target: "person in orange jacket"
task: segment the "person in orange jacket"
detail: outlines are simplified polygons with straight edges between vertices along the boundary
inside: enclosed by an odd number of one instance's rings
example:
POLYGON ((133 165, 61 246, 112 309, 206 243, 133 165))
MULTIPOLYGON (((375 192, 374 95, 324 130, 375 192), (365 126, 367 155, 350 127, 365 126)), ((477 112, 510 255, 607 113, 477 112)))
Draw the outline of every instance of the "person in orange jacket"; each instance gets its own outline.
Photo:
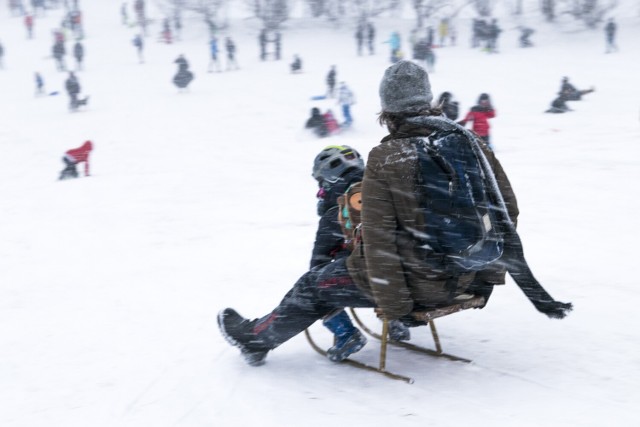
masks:
POLYGON ((81 147, 68 150, 65 154, 62 159, 65 164, 65 169, 62 170, 59 179, 62 180, 70 178, 78 178, 77 164, 84 162, 85 164, 85 176, 90 176, 89 157, 90 154, 93 149, 93 144, 90 140, 86 140, 81 147))

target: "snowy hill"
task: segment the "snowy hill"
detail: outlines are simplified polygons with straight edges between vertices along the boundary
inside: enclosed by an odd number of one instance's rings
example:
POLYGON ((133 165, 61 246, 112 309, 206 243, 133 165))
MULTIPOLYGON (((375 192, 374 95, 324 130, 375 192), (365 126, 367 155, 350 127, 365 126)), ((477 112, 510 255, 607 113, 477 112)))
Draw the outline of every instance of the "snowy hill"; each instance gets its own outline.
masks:
MULTIPOLYGON (((146 40, 145 63, 139 65, 131 39, 138 30, 120 25, 119 1, 81 1, 86 29, 86 65, 77 75, 91 103, 86 110, 70 114, 63 85, 67 73, 57 72, 50 56, 53 29, 60 24, 61 9, 36 19, 34 40, 27 39, 22 20, 0 8, 0 40, 5 47, 4 68, 0 70, 0 154, 5 163, 0 170, 0 426, 10 426, 365 426, 636 426, 640 393, 640 316, 636 277, 640 168, 640 85, 640 25, 636 13, 618 16, 620 53, 605 55, 602 30, 571 32, 536 21, 535 48, 517 48, 516 23, 505 16, 499 54, 491 55, 468 47, 470 17, 460 17, 458 46, 437 49, 437 64, 430 80, 435 94, 451 90, 466 111, 483 91, 491 94, 498 116, 491 122, 495 149, 514 186, 521 209, 519 225, 527 257, 538 279, 556 299, 573 302, 576 310, 565 320, 555 322, 536 312, 512 281, 497 289, 486 309, 465 312, 436 321, 445 351, 474 360, 469 364, 433 359, 398 350, 390 353, 389 369, 415 378, 413 386, 323 359, 299 335, 270 354, 266 366, 251 369, 220 335, 214 318, 218 310, 230 305, 247 317, 258 317, 272 309, 308 266, 316 224, 315 183, 310 174, 314 156, 327 144, 349 144, 365 154, 386 134, 376 121, 378 80, 389 63, 386 39, 392 30, 401 31, 405 44, 414 23, 412 17, 378 18, 377 55, 357 57, 352 29, 292 19, 283 35, 283 61, 258 60, 258 21, 234 16, 226 33, 237 41, 240 70, 208 74, 207 29, 196 20, 185 26, 181 41, 168 45, 154 41, 161 28, 155 21, 146 40), (332 64, 356 94, 353 131, 321 141, 301 129, 311 107, 340 109, 329 101, 311 102, 310 97, 324 93, 324 76, 332 64), (92 177, 57 182, 65 150, 93 140, 92 177), (543 114, 559 88, 561 76, 570 76, 576 86, 597 88, 563 115, 543 114), (184 54, 196 76, 188 92, 180 94, 171 83, 178 54, 184 54), (42 72, 48 92, 61 91, 57 96, 34 97, 33 72, 42 72), (294 54, 302 55, 305 73, 291 76, 287 66, 294 54)), ((355 358, 374 364, 378 349, 372 341, 355 358)), ((427 329, 412 330, 415 343, 432 346, 427 329)), ((318 324, 312 333, 328 347, 331 336, 318 324)), ((362 310, 362 316, 377 326, 372 314, 362 310)))

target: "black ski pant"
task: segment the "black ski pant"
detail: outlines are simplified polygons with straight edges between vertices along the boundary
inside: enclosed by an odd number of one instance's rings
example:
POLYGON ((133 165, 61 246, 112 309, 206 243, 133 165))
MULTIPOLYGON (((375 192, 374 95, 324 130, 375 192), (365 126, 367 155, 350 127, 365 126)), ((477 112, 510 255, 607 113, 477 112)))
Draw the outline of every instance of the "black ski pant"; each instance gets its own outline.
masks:
POLYGON ((70 101, 70 109, 73 110, 77 109, 79 106, 78 94, 76 93, 69 93, 70 101))
POLYGON ((303 275, 272 312, 254 322, 252 331, 256 339, 251 343, 265 349, 273 349, 303 331, 315 322, 336 310, 342 309, 346 307, 375 307, 374 301, 370 299, 355 285, 346 267, 346 256, 333 262, 311 270, 303 275))
POLYGON ((59 179, 73 178, 77 178, 78 176, 77 168, 76 167, 77 163, 72 161, 68 159, 66 155, 62 159, 65 164, 66 167, 61 171, 60 177, 59 179))

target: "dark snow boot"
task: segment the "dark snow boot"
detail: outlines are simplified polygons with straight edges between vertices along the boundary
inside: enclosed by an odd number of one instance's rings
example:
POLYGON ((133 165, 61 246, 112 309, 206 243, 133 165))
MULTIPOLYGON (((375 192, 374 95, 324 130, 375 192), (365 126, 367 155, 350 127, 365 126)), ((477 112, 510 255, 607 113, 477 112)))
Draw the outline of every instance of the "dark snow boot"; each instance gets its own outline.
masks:
POLYGON ((252 366, 260 366, 264 364, 269 349, 260 346, 261 342, 252 331, 253 324, 254 322, 244 318, 231 308, 226 308, 218 313, 217 319, 219 328, 226 341, 231 345, 239 348, 243 357, 248 364, 252 366))
POLYGON ((358 329, 354 327, 347 313, 342 310, 336 314, 324 320, 322 324, 334 333, 334 345, 327 350, 327 355, 330 360, 336 362, 342 361, 352 354, 357 352, 363 348, 367 343, 367 339, 358 329))
POLYGON ((388 322, 389 330, 389 338, 394 341, 406 341, 410 340, 411 336, 410 329, 399 320, 392 320, 388 322))

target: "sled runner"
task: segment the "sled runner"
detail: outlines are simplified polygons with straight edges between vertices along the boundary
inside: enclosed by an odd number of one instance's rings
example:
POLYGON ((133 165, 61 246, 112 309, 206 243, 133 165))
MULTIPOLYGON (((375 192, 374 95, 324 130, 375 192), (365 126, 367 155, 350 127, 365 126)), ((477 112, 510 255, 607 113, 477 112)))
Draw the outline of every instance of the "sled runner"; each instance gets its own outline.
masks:
MULTIPOLYGON (((382 333, 378 334, 364 324, 352 307, 350 310, 353 318, 363 331, 380 342, 380 351, 378 368, 353 359, 346 359, 342 362, 361 369, 377 372, 393 379, 404 381, 411 384, 415 381, 411 378, 391 372, 386 369, 387 345, 403 348, 433 357, 439 357, 470 364, 471 360, 443 352, 440 340, 434 323, 434 319, 456 313, 463 310, 482 307, 486 304, 484 297, 476 296, 469 299, 443 307, 413 312, 411 316, 418 322, 428 324, 434 341, 435 349, 426 348, 403 341, 394 341, 389 339, 388 328, 388 320, 382 319, 382 333)), ((328 354, 313 339, 308 329, 304 331, 308 341, 313 349, 324 356, 328 354)))

